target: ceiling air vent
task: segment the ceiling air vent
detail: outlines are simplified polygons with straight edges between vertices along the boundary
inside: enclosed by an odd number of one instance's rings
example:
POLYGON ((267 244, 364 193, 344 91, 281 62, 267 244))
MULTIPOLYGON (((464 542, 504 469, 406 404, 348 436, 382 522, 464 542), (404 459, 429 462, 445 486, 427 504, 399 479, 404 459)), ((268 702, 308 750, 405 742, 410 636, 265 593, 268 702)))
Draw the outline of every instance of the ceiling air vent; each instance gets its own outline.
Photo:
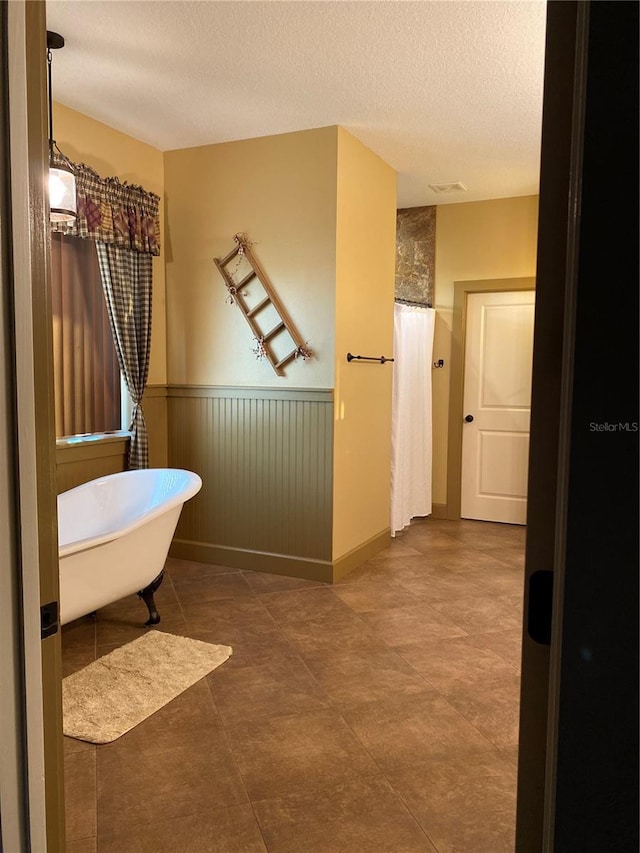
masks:
POLYGON ((429 186, 434 192, 439 193, 466 192, 468 188, 461 182, 454 182, 435 184, 430 184, 429 186))

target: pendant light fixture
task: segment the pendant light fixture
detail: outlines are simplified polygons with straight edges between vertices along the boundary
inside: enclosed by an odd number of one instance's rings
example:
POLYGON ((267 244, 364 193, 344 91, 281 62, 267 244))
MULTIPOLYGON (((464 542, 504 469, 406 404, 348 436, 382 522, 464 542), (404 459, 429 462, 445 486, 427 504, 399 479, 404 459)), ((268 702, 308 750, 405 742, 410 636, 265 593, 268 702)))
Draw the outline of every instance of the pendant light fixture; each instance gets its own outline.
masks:
POLYGON ((75 177, 71 163, 60 151, 53 137, 51 70, 52 66, 52 50, 62 48, 65 42, 63 37, 55 32, 47 31, 48 98, 49 118, 49 188, 50 222, 66 222, 73 221, 77 216, 76 203, 76 186, 75 177))

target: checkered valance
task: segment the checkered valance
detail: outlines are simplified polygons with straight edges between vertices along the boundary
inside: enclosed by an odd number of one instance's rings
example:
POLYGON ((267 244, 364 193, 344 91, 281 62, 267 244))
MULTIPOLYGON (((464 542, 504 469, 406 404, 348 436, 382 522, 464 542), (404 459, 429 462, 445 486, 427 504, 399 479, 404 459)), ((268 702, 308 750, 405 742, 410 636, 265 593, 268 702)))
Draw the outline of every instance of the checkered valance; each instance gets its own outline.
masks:
POLYGON ((116 177, 103 179, 90 167, 85 164, 71 164, 76 178, 77 218, 71 222, 51 223, 52 230, 68 235, 86 238, 130 249, 137 252, 155 255, 160 254, 159 196, 146 191, 142 187, 122 182, 116 177))

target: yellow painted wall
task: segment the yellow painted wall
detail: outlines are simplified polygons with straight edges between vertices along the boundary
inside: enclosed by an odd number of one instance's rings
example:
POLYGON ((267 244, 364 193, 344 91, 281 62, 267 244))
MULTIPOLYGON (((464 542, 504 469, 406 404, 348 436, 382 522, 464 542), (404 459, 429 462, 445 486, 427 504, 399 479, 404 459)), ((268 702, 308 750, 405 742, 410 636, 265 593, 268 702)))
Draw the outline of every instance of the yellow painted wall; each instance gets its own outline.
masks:
POLYGON ((389 527, 392 364, 346 362, 346 352, 364 355, 393 355, 393 309, 395 266, 396 178, 394 170, 347 132, 340 128, 338 136, 335 350, 334 501, 333 558, 338 559, 389 527))
POLYGON ((243 386, 316 388, 333 386, 336 202, 337 126, 319 129, 165 152, 166 207, 168 383, 243 386), (226 302, 227 291, 212 258, 222 258, 234 247, 233 234, 243 231, 254 244, 253 251, 303 340, 308 341, 316 356, 307 362, 297 361, 286 367, 284 377, 277 377, 268 361, 255 359, 252 332, 237 306, 226 302))
MULTIPOLYGON (((117 176, 120 180, 139 185, 160 196, 160 217, 161 235, 164 230, 164 169, 162 152, 121 132, 63 105, 54 103, 53 123, 55 138, 60 149, 72 162, 83 162, 90 166, 103 178, 117 176)), ((161 240, 161 255, 153 260, 153 294, 152 339, 148 384, 166 384, 166 358, 165 255, 165 242, 161 240)))
POLYGON ((163 254, 154 267, 154 325, 150 384, 299 388, 335 388, 333 523, 332 555, 335 561, 388 528, 390 479, 391 365, 346 364, 346 351, 392 355, 395 254, 396 172, 342 128, 331 127, 162 153, 59 104, 53 119, 58 143, 70 159, 90 164, 100 174, 140 184, 162 196, 163 254), (253 250, 293 322, 315 354, 312 361, 291 363, 279 378, 266 361, 255 359, 251 330, 237 307, 227 302, 227 292, 212 259, 223 256, 234 246, 233 235, 241 230, 254 242, 253 250))
MULTIPOLYGON (((149 383, 315 388, 335 387, 334 498, 333 557, 337 559, 388 526, 391 367, 346 363, 346 351, 374 354, 391 353, 395 218, 395 172, 342 128, 331 127, 164 153, 67 107, 54 103, 54 128, 58 145, 71 160, 90 164, 102 177, 115 176, 161 195, 162 255, 154 261, 153 331, 149 383), (316 354, 312 361, 290 364, 284 377, 277 377, 267 362, 255 359, 251 331, 237 308, 226 303, 226 290, 212 260, 229 252, 236 231, 243 231, 255 242, 254 251, 297 328, 316 354)), ((441 206, 437 208, 435 292, 436 324, 433 358, 444 358, 446 368, 433 372, 433 502, 445 505, 452 308, 454 281, 535 276, 538 197, 530 196, 441 206)))
POLYGON ((451 336, 454 292, 454 281, 525 277, 535 276, 537 240, 538 195, 438 206, 436 216, 435 291, 436 320, 433 359, 444 358, 445 368, 433 371, 433 503, 445 504, 447 500, 447 449, 451 336))

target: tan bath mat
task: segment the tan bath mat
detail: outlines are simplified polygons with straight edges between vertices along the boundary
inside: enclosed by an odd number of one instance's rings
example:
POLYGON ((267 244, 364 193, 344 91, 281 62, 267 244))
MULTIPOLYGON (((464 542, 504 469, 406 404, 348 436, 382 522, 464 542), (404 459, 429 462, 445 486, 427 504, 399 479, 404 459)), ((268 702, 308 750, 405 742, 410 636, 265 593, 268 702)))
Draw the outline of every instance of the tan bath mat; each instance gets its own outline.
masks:
POLYGON ((109 743, 127 732, 228 659, 232 652, 230 646, 216 645, 152 630, 141 637, 113 651, 81 670, 63 679, 63 699, 64 735, 99 744, 109 743))

